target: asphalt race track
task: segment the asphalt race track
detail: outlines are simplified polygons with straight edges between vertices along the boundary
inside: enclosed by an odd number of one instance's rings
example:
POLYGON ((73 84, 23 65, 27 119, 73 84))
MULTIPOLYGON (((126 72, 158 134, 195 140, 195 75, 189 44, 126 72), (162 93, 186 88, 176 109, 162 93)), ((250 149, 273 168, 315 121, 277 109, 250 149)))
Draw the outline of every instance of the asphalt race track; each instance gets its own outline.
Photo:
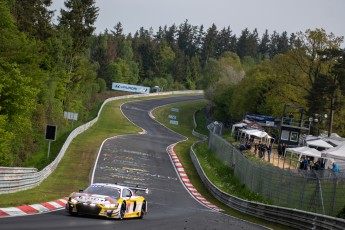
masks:
POLYGON ((208 208, 195 199, 187 190, 181 182, 170 157, 167 152, 167 147, 186 138, 166 128, 150 118, 149 113, 153 108, 167 104, 201 99, 202 96, 193 96, 180 96, 157 99, 130 102, 125 104, 121 107, 125 116, 135 124, 142 128, 147 133, 114 137, 107 140, 102 147, 96 165, 96 169, 94 173, 93 182, 117 183, 129 185, 137 185, 149 188, 149 194, 144 194, 148 204, 148 214, 141 219, 114 220, 80 216, 71 216, 63 210, 36 215, 5 218, 0 219, 0 230, 11 229, 15 230, 26 229, 81 229, 85 230, 120 229, 193 229, 197 230, 208 229, 263 229, 263 227, 255 224, 237 219, 208 208))

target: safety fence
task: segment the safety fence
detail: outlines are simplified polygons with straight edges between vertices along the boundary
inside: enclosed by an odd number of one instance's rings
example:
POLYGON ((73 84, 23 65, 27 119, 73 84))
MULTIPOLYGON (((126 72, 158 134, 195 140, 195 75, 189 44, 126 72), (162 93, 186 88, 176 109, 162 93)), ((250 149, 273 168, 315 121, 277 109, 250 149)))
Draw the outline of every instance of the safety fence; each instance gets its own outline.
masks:
POLYGON ((221 191, 210 181, 203 170, 193 149, 198 144, 194 144, 190 150, 190 155, 194 165, 199 175, 205 186, 212 195, 226 205, 243 213, 273 222, 288 226, 297 229, 331 229, 340 230, 345 229, 345 220, 324 215, 295 209, 282 207, 244 200, 221 191))
POLYGON ((56 158, 50 164, 40 171, 36 169, 15 167, 17 168, 0 167, 0 194, 11 193, 32 188, 37 186, 45 179, 54 171, 61 160, 70 144, 74 138, 80 134, 85 131, 97 122, 101 112, 103 108, 107 103, 115 100, 119 100, 133 98, 137 98, 159 96, 171 95, 192 94, 201 94, 204 92, 201 90, 190 90, 186 91, 180 91, 162 92, 147 94, 138 94, 115 97, 105 100, 100 109, 98 113, 96 118, 85 124, 80 126, 72 131, 66 140, 56 158))
POLYGON ((237 148, 233 146, 227 141, 218 135, 210 132, 208 145, 210 150, 223 162, 233 170, 236 177, 246 186, 252 191, 258 193, 263 197, 274 202, 277 205, 311 212, 333 216, 340 212, 345 205, 345 198, 344 194, 345 188, 345 177, 343 173, 336 173, 331 170, 312 170, 284 169, 266 164, 249 160, 237 148))

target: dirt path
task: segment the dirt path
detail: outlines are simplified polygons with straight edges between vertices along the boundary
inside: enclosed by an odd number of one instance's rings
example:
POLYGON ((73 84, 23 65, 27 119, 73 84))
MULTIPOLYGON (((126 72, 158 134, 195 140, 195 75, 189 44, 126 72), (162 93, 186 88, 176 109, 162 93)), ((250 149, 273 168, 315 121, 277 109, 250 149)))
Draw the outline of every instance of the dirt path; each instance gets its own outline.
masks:
MULTIPOLYGON (((273 148, 271 154, 270 159, 270 163, 280 168, 286 168, 295 169, 296 167, 296 165, 290 164, 290 158, 279 157, 277 150, 278 149, 273 148)), ((268 155, 266 150, 264 159, 267 163, 268 161, 268 155)), ((255 150, 251 149, 251 152, 254 156, 254 151, 255 150)), ((255 156, 258 157, 258 156, 259 155, 255 156)))

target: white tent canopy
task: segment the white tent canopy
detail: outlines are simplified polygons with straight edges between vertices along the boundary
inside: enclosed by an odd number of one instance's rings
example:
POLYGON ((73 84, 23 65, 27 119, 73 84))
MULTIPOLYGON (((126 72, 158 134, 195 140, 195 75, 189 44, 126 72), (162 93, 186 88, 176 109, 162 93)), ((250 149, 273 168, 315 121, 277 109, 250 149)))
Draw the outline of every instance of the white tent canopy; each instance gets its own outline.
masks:
POLYGON ((254 136, 260 138, 265 138, 270 139, 273 138, 266 133, 266 132, 255 129, 247 129, 249 130, 243 129, 242 132, 250 136, 254 136))
POLYGON ((332 158, 341 160, 345 160, 345 143, 342 143, 342 144, 336 147, 322 151, 321 156, 324 157, 332 158))
POLYGON ((288 151, 296 154, 299 155, 299 159, 300 159, 302 155, 303 155, 311 157, 321 158, 322 156, 321 152, 314 148, 312 148, 304 146, 304 147, 287 148, 286 151, 288 151))
POLYGON ((330 149, 328 148, 333 148, 333 146, 325 141, 321 139, 310 139, 312 140, 307 140, 307 142, 306 140, 307 146, 312 146, 324 148, 330 149))
POLYGON ((344 142, 345 144, 345 138, 341 138, 329 137, 325 137, 321 139, 333 145, 334 146, 338 146, 343 144, 344 142))
POLYGON ((327 156, 322 156, 322 152, 321 152, 314 148, 309 148, 311 147, 303 146, 305 147, 287 148, 286 150, 292 153, 294 153, 298 155, 298 161, 300 161, 302 156, 312 157, 317 158, 322 158, 326 159, 326 163, 325 161, 326 167, 330 167, 331 162, 332 162, 335 160, 331 157, 327 156))
POLYGON ((232 132, 234 132, 236 127, 240 128, 244 128, 242 127, 247 126, 247 124, 242 122, 243 123, 237 123, 232 126, 232 132))

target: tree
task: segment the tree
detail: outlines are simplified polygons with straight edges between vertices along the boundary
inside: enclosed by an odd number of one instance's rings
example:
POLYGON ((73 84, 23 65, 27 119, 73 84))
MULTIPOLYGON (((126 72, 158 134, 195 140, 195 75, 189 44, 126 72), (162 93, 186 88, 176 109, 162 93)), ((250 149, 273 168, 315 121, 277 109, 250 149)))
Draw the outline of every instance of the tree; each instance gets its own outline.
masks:
POLYGON ((191 26, 193 25, 188 24, 188 20, 187 19, 184 23, 179 26, 179 29, 177 33, 177 43, 179 48, 187 55, 191 57, 191 56, 195 55, 196 48, 194 43, 194 39, 196 36, 196 27, 191 26))
MULTIPOLYGON (((10 153, 20 158, 26 158, 25 150, 25 141, 31 133, 32 129, 31 117, 36 106, 35 98, 38 92, 38 89, 32 87, 31 79, 26 77, 21 74, 19 69, 16 66, 16 64, 10 64, 1 59, 0 60, 0 123, 2 123, 2 127, 0 129, 4 136, 1 138, 0 143, 5 148, 0 150, 0 157, 2 156, 3 160, 6 160, 6 155, 10 153)), ((16 157, 12 157, 12 163, 17 163, 16 157)), ((6 165, 10 164, 6 161, 6 165)))
POLYGON ((325 74, 318 75, 313 86, 318 85, 318 89, 311 91, 313 92, 318 91, 320 95, 324 95, 328 98, 329 104, 329 113, 328 136, 332 135, 333 129, 333 124, 334 114, 337 109, 339 111, 343 104, 343 99, 340 94, 345 97, 345 51, 340 49, 330 48, 332 49, 327 49, 319 53, 320 56, 322 56, 323 61, 327 61, 333 63, 328 66, 329 68, 325 74))
POLYGON ((258 49, 259 54, 263 60, 268 58, 269 56, 269 48, 270 40, 268 32, 268 30, 265 30, 265 33, 263 35, 260 43, 258 49))
MULTIPOLYGON (((310 96, 316 91, 316 93, 319 89, 318 85, 322 75, 328 74, 334 63, 333 58, 323 58, 323 53, 327 50, 338 50, 343 38, 339 37, 335 37, 334 34, 326 34, 325 30, 321 29, 317 29, 315 30, 307 30, 305 34, 299 33, 298 35, 301 42, 303 48, 294 49, 289 55, 291 59, 293 65, 297 66, 305 75, 308 82, 308 85, 312 88, 308 88, 304 87, 310 96)), ((315 102, 313 98, 308 97, 308 104, 310 109, 309 112, 309 116, 316 113, 320 114, 323 110, 315 110, 312 108, 317 108, 312 104, 320 102, 315 102)))
POLYGON ((109 35, 107 34, 99 34, 99 35, 92 38, 91 47, 91 54, 90 61, 93 63, 98 63, 99 67, 97 73, 98 78, 101 78, 105 80, 108 84, 109 87, 111 83, 108 78, 107 80, 106 72, 107 66, 108 66, 110 62, 108 58, 108 39, 109 35))
POLYGON ((208 29, 206 34, 204 38, 202 52, 202 56, 201 56, 203 63, 207 63, 209 59, 210 58, 214 58, 216 57, 217 47, 217 39, 218 33, 217 28, 215 24, 211 24, 213 25, 208 29))
POLYGON ((168 30, 165 26, 164 31, 165 31, 164 35, 165 34, 164 38, 168 43, 171 47, 172 46, 175 44, 176 37, 175 37, 177 32, 177 28, 175 24, 173 24, 168 30))
POLYGON ((1 125, 0 130, 3 136, 0 139, 0 145, 4 147, 0 152, 0 157, 3 161, 7 161, 5 165, 11 166, 20 162, 28 156, 26 149, 31 147, 27 144, 35 141, 34 140, 32 129, 34 125, 32 122, 35 109, 37 105, 37 97, 39 90, 43 83, 42 74, 44 77, 44 73, 40 72, 39 67, 37 48, 35 40, 29 38, 23 33, 18 30, 8 7, 5 1, 0 1, 0 94, 0 121, 1 125), (7 156, 10 152, 12 154, 7 156))
POLYGON ((241 35, 238 40, 237 43, 237 53, 241 59, 246 56, 250 56, 256 59, 258 47, 258 36, 257 29, 254 29, 253 33, 249 33, 251 32, 246 28, 247 29, 242 30, 241 35))
POLYGON ((230 27, 226 27, 228 28, 224 28, 218 33, 217 44, 217 57, 219 57, 221 56, 223 52, 229 51, 234 52, 236 51, 236 36, 234 35, 232 35, 232 31, 231 31, 230 27))
POLYGON ((11 12, 15 19, 17 26, 20 31, 25 32, 28 36, 37 38, 40 40, 44 40, 52 36, 53 32, 53 28, 51 22, 52 17, 54 12, 47 9, 52 4, 52 0, 31 0, 29 1, 12 1, 11 12))
POLYGON ((280 34, 275 31, 274 31, 270 38, 269 51, 270 60, 271 59, 276 55, 279 53, 278 50, 279 37, 281 37, 278 35, 280 34))
POLYGON ((165 76, 171 73, 173 67, 173 63, 176 55, 175 54, 171 47, 169 47, 167 42, 165 41, 164 41, 159 44, 156 54, 155 52, 154 62, 155 70, 157 76, 165 76))
POLYGON ((277 49, 277 53, 287 53, 289 50, 289 39, 287 35, 287 32, 285 31, 279 36, 278 40, 277 49))
POLYGON ((58 19, 60 23, 59 22, 59 26, 67 27, 73 39, 73 46, 71 51, 71 55, 73 56, 85 50, 90 37, 95 30, 94 23, 97 19, 98 13, 99 8, 95 6, 95 0, 66 0, 65 3, 66 10, 61 8, 61 15, 58 19))

